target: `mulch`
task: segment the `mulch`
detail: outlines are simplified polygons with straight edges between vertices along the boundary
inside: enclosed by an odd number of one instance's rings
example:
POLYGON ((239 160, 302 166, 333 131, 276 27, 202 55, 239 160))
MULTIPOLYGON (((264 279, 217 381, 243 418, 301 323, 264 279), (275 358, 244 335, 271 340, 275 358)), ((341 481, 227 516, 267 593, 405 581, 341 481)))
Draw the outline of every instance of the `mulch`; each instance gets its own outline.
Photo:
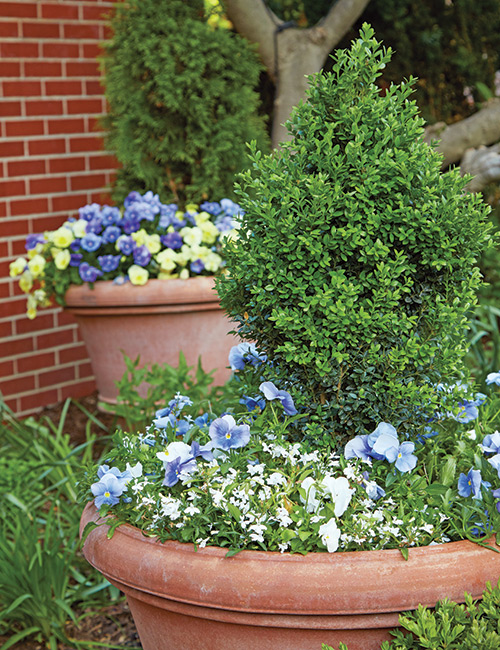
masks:
MULTIPOLYGON (((113 648, 141 648, 136 628, 126 602, 124 598, 121 602, 103 608, 97 611, 89 609, 85 610, 74 610, 79 622, 78 626, 69 623, 65 632, 68 638, 77 641, 87 641, 100 644, 94 647, 106 649, 113 648)), ((80 444, 86 440, 85 430, 88 418, 76 404, 71 403, 65 418, 64 431, 70 435, 71 443, 80 444)), ((96 416, 112 433, 116 424, 116 418, 112 415, 99 412, 97 408, 97 392, 87 397, 78 399, 79 404, 83 405, 88 411, 96 416)), ((59 423, 64 406, 63 402, 53 406, 45 407, 37 417, 46 417, 55 423, 59 423)), ((11 647, 13 650, 47 650, 46 645, 33 639, 25 639, 11 647)), ((72 643, 70 645, 59 643, 57 650, 75 650, 78 646, 72 643)), ((92 432, 103 436, 103 431, 96 425, 92 425, 92 432)), ((8 636, 0 636, 0 647, 8 640, 8 636)))

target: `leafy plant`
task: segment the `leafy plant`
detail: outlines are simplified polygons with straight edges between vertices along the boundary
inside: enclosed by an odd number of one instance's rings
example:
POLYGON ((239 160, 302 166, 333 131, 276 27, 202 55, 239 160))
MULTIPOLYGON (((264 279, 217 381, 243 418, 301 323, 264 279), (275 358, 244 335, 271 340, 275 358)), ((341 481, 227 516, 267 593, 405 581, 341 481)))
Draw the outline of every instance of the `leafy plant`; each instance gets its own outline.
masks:
POLYGON ((135 0, 117 3, 111 22, 113 36, 104 45, 102 60, 103 80, 109 111, 102 123, 107 133, 107 147, 115 153, 122 166, 118 171, 114 193, 115 200, 121 201, 131 190, 153 190, 163 200, 184 204, 191 201, 199 202, 210 197, 232 196, 234 175, 247 165, 245 142, 255 139, 267 146, 263 117, 257 116, 258 96, 254 89, 258 81, 261 67, 253 50, 240 36, 225 29, 212 29, 206 22, 202 0, 135 0))
POLYGON ((254 145, 251 149, 252 168, 242 173, 236 188, 244 213, 239 239, 224 246, 228 272, 216 281, 222 306, 237 324, 240 337, 253 342, 269 359, 262 376, 288 388, 301 410, 307 410, 326 426, 334 446, 359 433, 367 433, 374 422, 387 421, 406 433, 430 418, 441 399, 436 387, 444 378, 450 382, 466 379, 466 318, 482 282, 475 262, 482 249, 491 244, 486 218, 490 209, 479 196, 464 193, 465 182, 458 170, 440 173, 441 156, 421 140, 423 123, 411 98, 413 78, 381 94, 375 82, 391 58, 391 50, 382 47, 367 24, 349 51, 337 51, 331 73, 311 75, 307 101, 295 109, 287 126, 293 140, 271 156, 263 155, 254 145))
MULTIPOLYGON (((391 642, 385 641, 380 645, 381 650, 497 650, 500 646, 500 582, 494 588, 488 583, 480 601, 474 601, 470 594, 466 593, 464 605, 446 599, 439 601, 433 609, 419 605, 417 611, 400 614, 399 621, 401 628, 390 633, 396 638, 391 642)), ((348 650, 347 646, 341 643, 338 650, 348 650)), ((321 650, 334 650, 329 646, 323 645, 321 650)))
POLYGON ((188 365, 182 350, 179 354, 179 363, 176 368, 167 364, 152 364, 144 366, 140 366, 140 356, 133 360, 124 354, 124 360, 127 369, 117 384, 119 392, 117 398, 117 405, 109 408, 118 417, 124 419, 126 431, 132 432, 143 430, 150 424, 156 411, 164 402, 166 396, 172 396, 179 392, 196 402, 204 400, 208 402, 215 401, 223 403, 230 399, 234 391, 231 383, 224 387, 218 386, 212 386, 213 380, 212 375, 214 371, 204 372, 199 358, 196 370, 188 365))
POLYGON ((488 374, 495 372, 500 368, 500 310, 493 305, 485 304, 478 305, 470 322, 469 346, 467 360, 476 381, 481 390, 485 388, 485 380, 488 374))

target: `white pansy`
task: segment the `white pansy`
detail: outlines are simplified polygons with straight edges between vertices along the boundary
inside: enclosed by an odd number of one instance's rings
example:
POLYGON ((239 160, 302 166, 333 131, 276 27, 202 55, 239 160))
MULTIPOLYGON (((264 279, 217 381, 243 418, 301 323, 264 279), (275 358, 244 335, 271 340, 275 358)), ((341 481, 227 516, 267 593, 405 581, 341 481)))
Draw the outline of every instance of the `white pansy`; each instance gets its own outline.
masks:
POLYGON ((326 546, 329 553, 335 552, 338 548, 340 535, 340 530, 337 525, 335 519, 332 518, 327 522, 321 525, 319 529, 319 534, 323 543, 326 546))
POLYGON ((312 477, 307 477, 301 482, 301 487, 305 492, 305 497, 300 496, 301 502, 305 505, 307 512, 315 512, 320 505, 320 501, 316 498, 317 492, 315 482, 312 477))
POLYGON ((331 476, 325 476, 322 482, 322 484, 330 494, 334 504, 334 508, 335 516, 340 517, 346 510, 351 500, 354 490, 350 488, 347 478, 343 477, 335 478, 331 476))
POLYGON ((191 447, 185 443, 178 441, 174 441, 167 446, 164 452, 157 452, 156 456, 165 463, 173 461, 177 458, 180 458, 181 463, 185 462, 188 458, 192 457, 191 452, 191 447))

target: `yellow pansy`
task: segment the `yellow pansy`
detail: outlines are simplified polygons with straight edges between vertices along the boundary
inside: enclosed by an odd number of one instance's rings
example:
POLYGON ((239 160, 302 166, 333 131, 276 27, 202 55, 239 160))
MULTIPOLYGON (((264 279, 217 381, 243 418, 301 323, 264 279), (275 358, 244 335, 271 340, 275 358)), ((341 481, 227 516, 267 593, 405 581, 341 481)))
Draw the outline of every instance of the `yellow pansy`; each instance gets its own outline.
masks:
POLYGON ((178 277, 178 274, 169 272, 161 272, 158 274, 158 278, 161 279, 174 279, 178 277))
POLYGON ((216 240, 219 234, 218 228, 210 221, 203 222, 199 226, 202 232, 202 242, 208 244, 213 244, 216 240))
POLYGON ((9 273, 10 277, 15 277, 22 274, 25 271, 27 263, 25 258, 19 257, 14 261, 10 263, 9 268, 9 273))
POLYGON ((70 223, 75 237, 77 238, 81 238, 85 236, 88 222, 84 219, 80 219, 70 223))
POLYGON ((189 277, 189 270, 187 269, 182 269, 179 274, 179 278, 182 279, 188 279, 189 277))
POLYGON ((51 233, 50 239, 57 248, 67 248, 74 240, 74 236, 72 230, 63 226, 51 233))
POLYGON ((128 270, 128 275, 130 282, 134 285, 144 285, 147 283, 149 276, 149 272, 141 266, 137 265, 132 265, 128 270))
POLYGON ((131 234, 132 239, 140 246, 146 243, 146 239, 148 236, 145 230, 141 229, 131 234))
POLYGON ((156 260, 160 265, 162 271, 172 271, 176 266, 178 262, 178 254, 172 249, 165 249, 156 256, 156 260))
POLYGON ((220 267, 222 262, 222 258, 217 254, 212 252, 206 256, 203 262, 207 271, 212 272, 216 272, 220 267))
POLYGON ((43 272, 46 262, 42 256, 37 254, 32 259, 28 261, 28 267, 32 274, 34 278, 39 277, 43 272))
POLYGON ((186 245, 193 246, 200 245, 203 239, 203 234, 202 230, 198 227, 185 227, 180 230, 180 234, 182 237, 186 245))
POLYGON ((54 256, 54 262, 57 269, 62 270, 66 269, 69 265, 71 259, 71 255, 68 249, 65 249, 58 252, 56 256, 54 256))
POLYGON ((151 235, 147 235, 145 239, 144 243, 146 247, 151 254, 155 254, 159 252, 162 246, 159 234, 153 234, 151 235))
POLYGON ((19 280, 19 285, 21 289, 24 293, 28 293, 31 289, 33 286, 33 278, 32 274, 28 271, 25 271, 19 280))
POLYGON ((196 215, 195 216, 195 221, 197 225, 201 227, 201 224, 208 222, 211 218, 210 214, 204 211, 196 215))

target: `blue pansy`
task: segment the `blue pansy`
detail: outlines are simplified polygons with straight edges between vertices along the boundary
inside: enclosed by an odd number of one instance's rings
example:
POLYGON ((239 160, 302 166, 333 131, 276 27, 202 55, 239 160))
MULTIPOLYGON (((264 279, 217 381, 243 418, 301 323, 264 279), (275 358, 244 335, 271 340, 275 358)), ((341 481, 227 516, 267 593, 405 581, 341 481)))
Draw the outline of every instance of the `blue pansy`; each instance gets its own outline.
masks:
POLYGON ((161 236, 160 239, 162 243, 165 247, 170 248, 176 250, 181 248, 183 244, 183 239, 181 235, 177 232, 170 232, 165 235, 161 236))
POLYGON ((227 215, 234 216, 239 215, 244 213, 241 208, 238 204, 234 202, 229 199, 225 198, 220 201, 221 208, 227 215))
POLYGON ((44 234, 29 234, 28 236, 27 234, 25 246, 26 250, 31 250, 35 248, 39 244, 43 244, 45 243, 45 239, 43 235, 44 234))
POLYGON ((217 202, 210 202, 204 201, 200 206, 200 210, 208 213, 214 216, 216 216, 220 214, 222 210, 221 205, 217 202))
POLYGON ((372 457, 372 448, 368 441, 368 435, 360 435, 350 440, 346 445, 344 451, 345 459, 358 458, 364 461, 369 461, 372 457))
POLYGON ((480 470, 470 469, 467 474, 461 473, 458 480, 458 494, 463 497, 467 497, 471 496, 476 499, 481 498, 481 488, 482 482, 480 470))
POLYGON ((118 268, 121 259, 121 255, 104 255, 97 258, 97 259, 101 267, 102 271, 106 273, 114 271, 118 268))
POLYGON ((120 252, 124 255, 128 255, 132 254, 136 247, 136 243, 134 239, 130 236, 122 236, 117 242, 117 247, 120 252))
POLYGON ((83 249, 88 252, 93 252, 99 249, 102 243, 102 237, 99 236, 93 233, 87 233, 81 240, 80 244, 83 249))
POLYGON ((72 253, 70 256, 70 261, 69 265, 73 267, 78 267, 83 259, 83 255, 78 253, 72 253))
POLYGON ((265 400, 259 396, 251 397, 244 395, 242 399, 239 400, 240 403, 246 405, 247 409, 251 412, 258 408, 262 411, 265 407, 265 400))
POLYGON ((107 205, 103 205, 101 209, 101 214, 102 222, 104 226, 109 226, 114 224, 119 221, 121 217, 120 210, 116 207, 111 206, 107 205))
POLYGON ((86 262, 83 262, 79 267, 79 274, 82 280, 86 282, 94 282, 102 275, 102 271, 92 266, 86 262))
POLYGON ((243 342, 231 348, 229 355, 229 364, 232 370, 244 370, 246 363, 256 367, 267 360, 267 357, 258 353, 255 344, 251 343, 243 342))
POLYGON ((101 218, 99 217, 93 217, 88 223, 86 229, 86 233, 92 233, 97 234, 97 235, 101 233, 103 227, 101 218))
POLYGON ((103 241, 107 243, 115 243, 122 233, 121 229, 115 225, 108 225, 102 234, 103 241))
POLYGON ((196 441, 191 442, 191 453, 194 458, 201 457, 205 460, 210 461, 214 458, 212 450, 213 446, 212 442, 202 446, 196 441))
POLYGON ((178 210, 178 204, 171 204, 165 205, 161 204, 160 207, 160 211, 159 228, 165 229, 172 225, 175 219, 175 215, 178 210))
POLYGON ((137 246, 133 252, 134 263, 140 266, 144 267, 148 265, 151 259, 151 253, 145 245, 137 246))
POLYGON ((198 259, 190 263, 190 270, 194 273, 198 274, 202 272, 205 268, 205 266, 201 259, 198 259))
POLYGON ((81 241, 78 237, 77 239, 74 239, 70 244, 69 249, 74 252, 78 252, 81 248, 81 241))
POLYGON ((233 229, 235 225, 233 217, 229 215, 225 214, 221 214, 215 220, 214 224, 221 233, 229 231, 233 229))
POLYGON ((127 484, 132 478, 132 474, 128 471, 124 472, 120 472, 116 467, 110 468, 106 465, 99 467, 97 474, 99 481, 91 485, 91 490, 95 498, 95 505, 98 509, 104 504, 115 505, 119 502, 119 498, 123 493, 126 488, 127 484))
POLYGON ((183 460, 179 457, 178 457, 172 461, 165 463, 165 476, 162 485, 169 487, 174 486, 178 481, 188 477, 191 473, 195 471, 197 466, 195 458, 190 458, 183 460))
POLYGON ((177 414, 186 406, 192 406, 193 404, 192 400, 188 396, 178 393, 169 401, 168 408, 177 414))
POLYGON ((234 448, 239 448, 244 446, 250 441, 250 431, 249 426, 245 424, 237 425, 235 419, 229 414, 227 414, 215 419, 210 425, 209 430, 209 434, 214 446, 220 449, 227 450, 234 448))
POLYGON ((492 434, 486 435, 483 439, 482 444, 479 445, 484 453, 500 454, 500 432, 496 431, 492 434))
POLYGON ((271 401, 276 399, 280 401, 286 414, 292 416, 298 413, 291 396, 287 391, 279 390, 272 382, 268 381, 263 383, 258 387, 264 395, 266 399, 271 401))
POLYGON ((89 204, 80 208, 79 209, 79 217, 87 221, 91 221, 94 218, 100 215, 101 206, 96 203, 92 203, 94 204, 89 204))

